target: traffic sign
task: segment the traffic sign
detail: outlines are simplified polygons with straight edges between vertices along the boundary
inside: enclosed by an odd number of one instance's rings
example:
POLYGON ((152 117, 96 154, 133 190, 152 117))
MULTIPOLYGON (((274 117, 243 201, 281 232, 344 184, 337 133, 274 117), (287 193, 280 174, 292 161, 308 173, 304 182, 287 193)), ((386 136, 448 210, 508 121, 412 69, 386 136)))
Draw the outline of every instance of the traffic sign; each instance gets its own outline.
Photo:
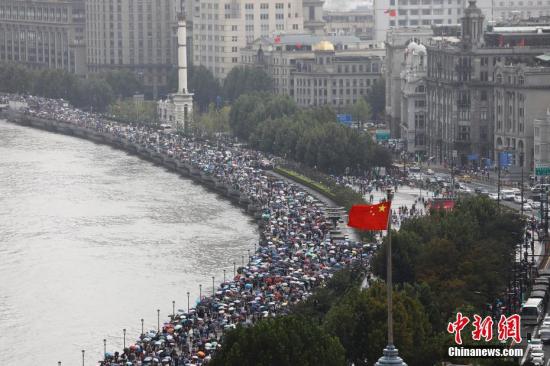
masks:
POLYGON ((550 176, 550 166, 546 165, 537 165, 535 168, 535 175, 538 176, 550 176))

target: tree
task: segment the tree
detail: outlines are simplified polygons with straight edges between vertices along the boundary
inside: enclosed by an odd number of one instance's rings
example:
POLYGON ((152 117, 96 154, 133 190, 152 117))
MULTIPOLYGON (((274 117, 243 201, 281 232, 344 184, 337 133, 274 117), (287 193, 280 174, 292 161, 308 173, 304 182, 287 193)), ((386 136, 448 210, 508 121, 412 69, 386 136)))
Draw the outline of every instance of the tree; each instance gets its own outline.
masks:
POLYGON ((201 136, 209 138, 213 138, 216 134, 221 133, 229 133, 229 121, 230 107, 226 106, 218 110, 212 103, 207 113, 205 113, 199 116, 196 125, 197 133, 201 136))
POLYGON ((199 111, 204 112, 208 111, 211 103, 217 103, 217 97, 221 96, 221 88, 218 80, 213 75, 209 69, 201 65, 199 66, 193 66, 189 68, 189 78, 188 87, 191 92, 194 93, 194 101, 199 108, 199 111))
POLYGON ((372 114, 373 118, 379 119, 383 116, 385 109, 385 80, 382 78, 380 78, 372 85, 370 90, 367 94, 366 99, 372 110, 372 114))
POLYGON ((33 73, 28 69, 20 65, 12 63, 2 63, 0 66, 0 91, 7 93, 29 93, 32 87, 33 73))
POLYGON ((250 327, 239 326, 234 330, 228 332, 223 343, 222 349, 215 355, 210 364, 214 366, 222 365, 227 366, 269 366, 276 365, 280 366, 291 365, 318 366, 316 365, 335 366, 345 365, 344 356, 344 350, 338 339, 329 335, 320 327, 302 318, 291 316, 287 316, 263 320, 250 327))
POLYGON ((96 111, 105 111, 109 105, 113 102, 114 98, 113 92, 109 84, 105 80, 92 77, 93 78, 79 80, 78 87, 78 97, 71 100, 73 104, 79 107, 92 109, 96 111))
POLYGON ((135 74, 127 70, 121 70, 119 71, 110 71, 106 73, 100 75, 100 77, 108 83, 112 90, 115 96, 119 98, 125 98, 130 97, 136 94, 144 93, 144 86, 142 82, 137 78, 135 74))
POLYGON ((371 107, 364 97, 360 97, 355 104, 351 105, 351 113, 354 121, 359 121, 357 122, 363 123, 367 122, 371 119, 372 113, 371 107))
MULTIPOLYGON (((394 273, 397 283, 415 283, 426 284, 438 297, 438 305, 443 317, 447 317, 460 306, 467 304, 473 305, 477 311, 484 312, 486 303, 491 303, 506 290, 509 265, 514 257, 515 245, 520 242, 524 224, 521 218, 515 213, 503 210, 499 212, 496 203, 482 197, 473 197, 459 200, 452 212, 436 211, 425 217, 410 220, 403 224, 399 232, 391 235, 396 244, 392 246, 392 256, 396 262, 394 273)), ((373 266, 375 273, 385 278, 385 245, 375 256, 373 266)))
MULTIPOLYGON (((357 288, 348 292, 343 299, 331 308, 324 320, 324 328, 331 334, 336 335, 346 350, 347 361, 356 365, 372 365, 379 358, 386 343, 387 326, 386 319, 387 315, 386 290, 385 286, 381 284, 376 284, 364 292, 357 288)), ((399 349, 400 354, 410 366, 417 366, 434 365, 440 355, 432 346, 434 341, 434 335, 423 305, 414 294, 401 291, 394 291, 394 317, 396 326, 394 328, 395 344, 399 349)))
POLYGON ((222 89, 224 98, 230 102, 237 100, 242 94, 258 92, 272 92, 273 88, 273 82, 270 76, 262 69, 254 67, 234 67, 225 78, 222 89))

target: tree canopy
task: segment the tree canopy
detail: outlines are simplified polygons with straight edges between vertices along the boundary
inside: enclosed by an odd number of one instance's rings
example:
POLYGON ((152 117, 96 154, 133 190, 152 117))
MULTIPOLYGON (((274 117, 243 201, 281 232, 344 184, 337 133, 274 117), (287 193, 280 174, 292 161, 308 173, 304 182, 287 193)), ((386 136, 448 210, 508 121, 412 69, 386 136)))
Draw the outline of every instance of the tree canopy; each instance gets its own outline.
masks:
POLYGON ((264 69, 253 67, 234 67, 228 74, 224 80, 222 89, 224 98, 229 102, 236 101, 241 95, 256 92, 271 92, 273 89, 273 82, 270 76, 266 73, 264 69))
POLYGON ((335 113, 328 107, 323 107, 307 109, 298 109, 295 103, 287 96, 273 95, 262 93, 242 95, 234 104, 231 110, 229 123, 233 133, 237 136, 249 142, 252 147, 290 159, 300 162, 325 172, 338 174, 343 172, 346 167, 359 171, 367 170, 373 166, 389 166, 391 162, 390 154, 384 149, 374 143, 368 135, 357 130, 351 129, 337 122, 335 113))
POLYGON ((211 362, 212 366, 222 365, 227 366, 279 366, 292 365, 315 366, 319 365, 330 366, 345 366, 344 350, 337 338, 329 335, 320 327, 302 318, 291 316, 263 320, 250 327, 239 326, 234 330, 230 331, 226 334, 221 351, 217 353, 211 362))
POLYGON ((87 78, 82 78, 62 70, 40 69, 42 70, 32 70, 16 64, 6 63, 0 65, 0 92, 30 94, 50 98, 61 98, 66 100, 76 107, 87 108, 91 108, 98 111, 105 111, 108 106, 112 103, 115 97, 111 85, 99 75, 94 75, 87 78))
MULTIPOLYGON (((481 311, 487 303, 491 303, 506 290, 507 274, 514 255, 515 246, 521 239, 523 223, 518 214, 503 210, 499 213, 498 206, 487 198, 476 197, 459 200, 452 212, 437 211, 428 216, 410 220, 403 224, 399 231, 392 234, 392 257, 394 261, 394 281, 399 284, 408 283, 417 283, 426 284, 433 292, 438 294, 438 306, 445 322, 457 308, 465 304, 470 304, 481 311)), ((375 272, 384 279, 385 275, 385 248, 381 249, 375 257, 373 263, 375 272)))
POLYGON ((372 117, 375 118, 380 119, 383 115, 385 111, 385 81, 382 77, 373 84, 371 88, 367 94, 366 99, 372 110, 372 117))

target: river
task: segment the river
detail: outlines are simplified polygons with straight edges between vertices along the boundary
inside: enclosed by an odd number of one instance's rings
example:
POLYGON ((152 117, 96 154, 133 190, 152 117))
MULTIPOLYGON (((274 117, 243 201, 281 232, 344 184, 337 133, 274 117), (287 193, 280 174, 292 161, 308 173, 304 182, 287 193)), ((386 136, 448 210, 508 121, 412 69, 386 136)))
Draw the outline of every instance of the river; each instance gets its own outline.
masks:
POLYGON ((242 256, 258 239, 257 227, 242 210, 191 181, 118 150, 79 139, 15 125, 0 120, 0 359, 4 365, 33 366, 58 364, 73 366, 82 364, 81 350, 85 350, 85 365, 96 365, 103 355, 103 339, 107 339, 107 351, 122 350, 123 328, 127 328, 126 345, 132 343, 141 333, 141 317, 147 329, 157 329, 157 309, 160 309, 161 324, 172 312, 172 301, 176 301, 176 308, 187 308, 187 290, 193 306, 199 295, 199 284, 203 285, 203 294, 212 292, 212 276, 216 277, 216 286, 222 280, 224 268, 229 278, 233 273, 233 261, 240 265, 242 256))

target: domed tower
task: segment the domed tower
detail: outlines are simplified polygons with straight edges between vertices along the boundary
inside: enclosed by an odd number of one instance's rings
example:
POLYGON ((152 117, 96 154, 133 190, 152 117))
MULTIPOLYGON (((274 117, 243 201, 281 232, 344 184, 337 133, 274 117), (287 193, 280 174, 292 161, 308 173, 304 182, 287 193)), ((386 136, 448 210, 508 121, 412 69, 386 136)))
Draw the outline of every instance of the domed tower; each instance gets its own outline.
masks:
POLYGON ((484 16, 481 10, 476 5, 476 0, 469 0, 469 5, 464 11, 464 16, 462 19, 462 39, 464 47, 468 49, 472 48, 474 46, 479 46, 483 41, 483 32, 484 16))

